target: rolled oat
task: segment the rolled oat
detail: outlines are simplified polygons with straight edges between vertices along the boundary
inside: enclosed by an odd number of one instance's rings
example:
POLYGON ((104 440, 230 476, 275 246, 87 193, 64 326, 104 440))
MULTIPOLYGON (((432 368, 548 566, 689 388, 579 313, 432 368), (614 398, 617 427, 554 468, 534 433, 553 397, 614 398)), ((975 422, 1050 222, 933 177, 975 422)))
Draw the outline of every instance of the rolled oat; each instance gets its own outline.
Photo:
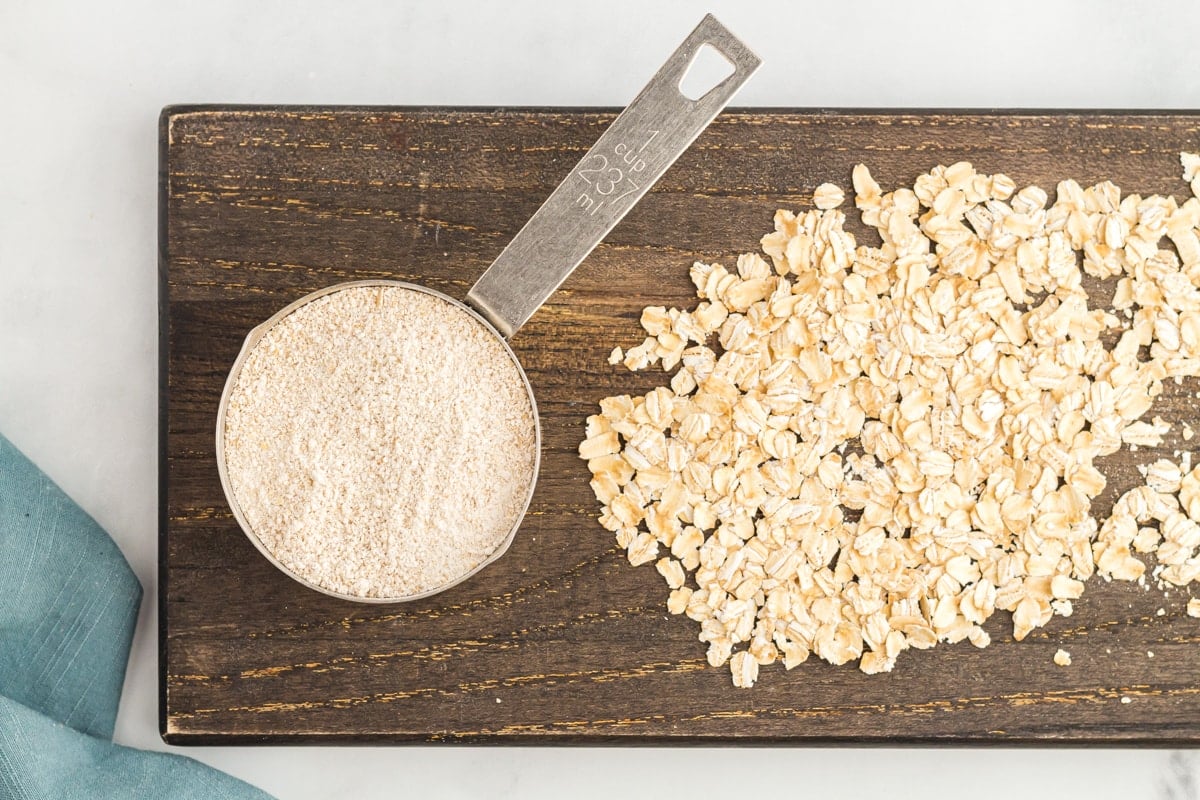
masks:
MULTIPOLYGON (((712 665, 730 662, 736 686, 753 685, 758 667, 781 659, 789 670, 814 653, 835 665, 856 661, 865 672, 889 671, 901 652, 965 639, 982 648, 991 640, 980 625, 998 611, 1011 612, 1016 640, 1072 609, 1091 575, 1137 581, 1148 568, 1139 555, 1157 554, 1160 581, 1185 586, 1200 575, 1200 476, 1166 461, 1146 465, 1146 485, 1123 496, 1102 525, 1090 507, 1107 483, 1094 461, 1119 449, 1157 446, 1171 427, 1159 418, 1144 419, 1167 379, 1200 376, 1200 199, 1127 195, 1108 181, 1085 189, 1070 179, 1059 184, 1053 204, 1044 190, 978 172, 966 162, 935 168, 908 187, 885 193, 862 164, 854 169, 855 202, 863 222, 879 233, 880 245, 861 244, 845 229, 840 190, 823 184, 807 213, 778 212, 760 254, 741 255, 734 270, 697 262, 690 271, 699 301, 694 309, 650 308, 642 318, 648 338, 625 353, 627 368, 676 370, 668 388, 603 400, 582 447, 602 509, 600 519, 637 564, 659 559, 662 547, 675 559, 657 562, 672 589, 668 609, 696 620, 712 665), (1080 284, 1084 275, 1116 279, 1111 307, 1095 306, 1080 284)), ((1184 154, 1185 178, 1200 161, 1184 154)))

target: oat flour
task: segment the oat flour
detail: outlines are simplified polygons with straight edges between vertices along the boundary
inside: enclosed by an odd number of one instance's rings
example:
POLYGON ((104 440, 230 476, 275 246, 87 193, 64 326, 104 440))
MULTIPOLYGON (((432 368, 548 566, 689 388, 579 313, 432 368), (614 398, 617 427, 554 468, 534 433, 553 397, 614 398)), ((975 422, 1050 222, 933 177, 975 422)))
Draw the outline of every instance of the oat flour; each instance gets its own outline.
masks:
POLYGON ((521 515, 535 475, 536 429, 533 406, 518 367, 498 340, 481 323, 439 297, 399 286, 362 285, 339 290, 307 303, 273 325, 247 355, 226 407, 224 448, 229 483, 245 519, 266 550, 296 575, 328 590, 360 597, 404 597, 440 587, 473 570, 501 545, 521 515))

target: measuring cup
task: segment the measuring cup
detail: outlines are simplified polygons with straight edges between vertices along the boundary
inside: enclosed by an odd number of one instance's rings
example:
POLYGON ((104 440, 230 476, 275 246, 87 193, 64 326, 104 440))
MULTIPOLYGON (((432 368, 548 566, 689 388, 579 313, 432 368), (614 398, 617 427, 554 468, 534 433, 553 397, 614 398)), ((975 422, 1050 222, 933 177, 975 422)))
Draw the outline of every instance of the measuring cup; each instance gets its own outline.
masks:
POLYGON ((709 124, 760 64, 760 59, 711 15, 707 15, 668 59, 638 96, 617 118, 472 287, 463 302, 426 287, 400 281, 356 281, 340 283, 312 293, 290 304, 250 332, 225 384, 217 415, 216 454, 221 483, 234 517, 256 548, 282 572, 316 591, 355 602, 390 603, 417 600, 455 586, 500 557, 508 549, 531 500, 540 462, 540 423, 532 389, 508 341, 709 124), (370 597, 340 593, 316 584, 281 563, 255 533, 238 503, 228 472, 225 446, 227 406, 247 357, 267 331, 298 308, 331 293, 363 286, 397 287, 436 296, 483 327, 501 343, 525 385, 534 424, 534 456, 524 501, 511 529, 495 550, 474 568, 444 584, 419 593, 398 597, 370 597), (688 99, 679 87, 696 54, 706 45, 713 47, 733 66, 733 72, 697 99, 688 99))

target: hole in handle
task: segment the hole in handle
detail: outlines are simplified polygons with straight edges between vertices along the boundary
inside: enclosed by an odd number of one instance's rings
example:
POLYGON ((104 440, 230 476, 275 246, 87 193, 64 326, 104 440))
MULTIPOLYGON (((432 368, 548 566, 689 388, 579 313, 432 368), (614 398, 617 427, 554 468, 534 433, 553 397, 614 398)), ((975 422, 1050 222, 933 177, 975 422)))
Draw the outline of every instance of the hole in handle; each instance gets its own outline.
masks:
POLYGON ((735 65, 722 53, 710 44, 705 43, 697 50, 679 83, 679 90, 688 100, 697 101, 706 95, 719 84, 735 72, 735 65))

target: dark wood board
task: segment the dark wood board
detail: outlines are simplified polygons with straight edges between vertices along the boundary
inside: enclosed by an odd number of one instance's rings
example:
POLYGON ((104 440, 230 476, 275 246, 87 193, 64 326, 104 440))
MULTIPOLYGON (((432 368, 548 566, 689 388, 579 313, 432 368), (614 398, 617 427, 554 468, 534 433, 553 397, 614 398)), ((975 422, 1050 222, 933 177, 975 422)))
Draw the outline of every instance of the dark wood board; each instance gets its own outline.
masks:
MULTIPOLYGON (((1174 113, 1039 113, 736 111, 721 116, 512 341, 538 397, 543 431, 543 465, 533 504, 508 555, 466 583, 426 601, 375 607, 337 600, 306 589, 271 566, 240 532, 223 498, 214 460, 215 415, 224 379, 248 330, 292 299, 342 280, 391 277, 419 282, 459 298, 605 128, 613 113, 587 110, 173 107, 161 118, 161 412, 160 649, 162 733, 170 743, 419 741, 692 743, 917 742, 1200 743, 1200 621, 1185 616, 1186 595, 1093 581, 1074 612, 1016 644, 1005 613, 988 622, 994 644, 982 652, 965 643, 904 654, 892 674, 872 676, 812 659, 792 671, 766 667, 753 690, 734 689, 727 668, 709 668, 693 621, 665 614, 666 588, 652 567, 632 568, 597 521, 586 465, 575 456, 586 415, 608 394, 647 391, 663 379, 660 371, 634 374, 606 362, 611 347, 639 343, 639 311, 648 304, 694 305, 687 269, 696 258, 732 264, 737 254, 756 249, 777 208, 806 209, 815 186, 828 180, 848 188, 853 164, 865 161, 885 188, 909 185, 924 170, 963 159, 1052 191, 1058 179, 1113 180, 1127 192, 1188 194, 1177 163, 1179 150, 1200 148, 1200 116, 1174 113), (1074 665, 1060 669, 1051 660, 1059 646, 1070 650, 1074 665)), ((1094 507, 1102 515, 1156 453, 1143 450, 1108 459, 1109 490, 1094 507)), ((1195 384, 1169 384, 1155 411, 1173 422, 1195 418, 1195 384)), ((1162 451, 1186 448, 1176 424, 1162 451)))

